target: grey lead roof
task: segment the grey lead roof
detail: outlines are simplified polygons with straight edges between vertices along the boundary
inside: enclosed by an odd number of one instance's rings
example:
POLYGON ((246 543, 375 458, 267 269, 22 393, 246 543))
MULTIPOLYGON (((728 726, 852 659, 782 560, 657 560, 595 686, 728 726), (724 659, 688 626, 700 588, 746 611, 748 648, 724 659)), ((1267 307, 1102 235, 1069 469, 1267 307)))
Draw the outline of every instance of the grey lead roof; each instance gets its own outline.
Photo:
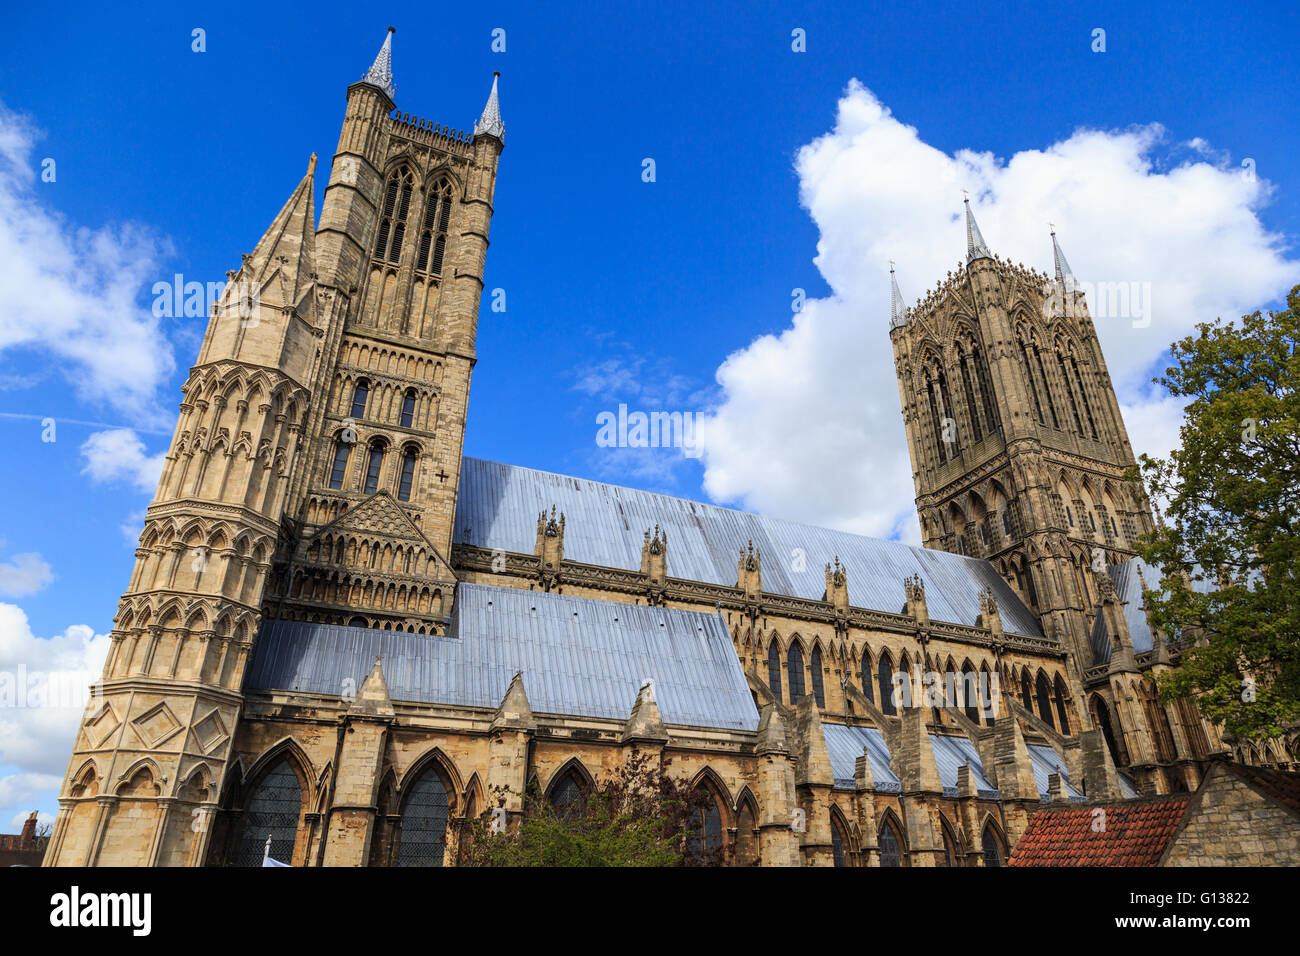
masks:
POLYGON ((459 583, 447 637, 313 623, 269 621, 263 625, 248 675, 248 687, 341 696, 344 687, 359 688, 379 654, 391 699, 490 708, 498 707, 515 672, 520 670, 532 709, 538 713, 626 720, 644 679, 653 679, 655 696, 665 724, 755 731, 759 717, 726 626, 717 615, 600 601, 572 596, 459 583))
MULTIPOLYGON (((1154 638, 1146 613, 1142 590, 1142 581, 1144 577, 1149 588, 1156 588, 1162 576, 1161 571, 1136 556, 1107 568, 1122 606, 1123 613, 1136 655, 1153 650, 1154 638)), ((1104 617, 1099 612, 1095 617, 1090 638, 1095 664, 1108 663, 1111 655, 1111 644, 1104 617)), ((1210 582, 1193 576, 1190 588, 1201 593, 1207 593, 1214 587, 1210 582)))
POLYGON ((855 726, 851 727, 835 724, 823 724, 822 728, 836 788, 850 789, 854 788, 856 760, 866 749, 869 764, 877 790, 898 792, 901 783, 890 766, 890 754, 882 733, 878 728, 855 726))
POLYGON ((1049 800, 1050 796, 1048 776, 1052 773, 1060 772, 1069 800, 1076 802, 1086 801, 1086 797, 1072 785, 1064 761, 1054 748, 1049 745, 1029 744, 1028 748, 1038 789, 1043 800, 1049 800))
POLYGON ((554 505, 567 516, 563 547, 565 559, 603 567, 639 570, 644 533, 657 525, 667 532, 667 572, 671 577, 735 587, 739 552, 750 540, 761 554, 763 588, 767 592, 821 601, 825 590, 824 566, 837 556, 848 569, 849 601, 855 606, 899 614, 905 602, 903 580, 915 574, 923 579, 931 619, 974 627, 979 611, 979 593, 989 586, 997 596, 1005 632, 1041 638, 1036 619, 987 561, 793 522, 666 495, 468 457, 463 458, 454 535, 454 542, 529 555, 535 551, 537 515, 554 505))

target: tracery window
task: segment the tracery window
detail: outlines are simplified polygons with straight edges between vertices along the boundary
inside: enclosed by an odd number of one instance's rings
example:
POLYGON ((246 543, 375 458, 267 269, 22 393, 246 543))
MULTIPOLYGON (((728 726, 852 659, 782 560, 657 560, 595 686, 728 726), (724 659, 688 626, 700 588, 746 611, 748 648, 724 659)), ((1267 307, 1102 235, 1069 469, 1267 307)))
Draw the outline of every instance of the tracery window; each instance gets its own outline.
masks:
POLYGON ((553 809, 562 817, 570 819, 581 815, 585 808, 586 798, 575 772, 569 771, 552 789, 549 797, 549 801, 553 809))
POLYGON ((693 832, 690 839, 692 854, 696 856, 713 853, 723 846, 722 821, 715 794, 706 785, 700 784, 694 792, 697 796, 707 800, 706 806, 696 812, 692 825, 693 832))
POLYGON ((268 836, 271 841, 269 856, 279 862, 288 863, 292 860, 302 806, 302 789, 298 778, 287 759, 281 759, 263 775, 245 805, 241 838, 235 861, 236 866, 262 867, 268 836))
POLYGON ((439 276, 442 272, 452 197, 451 184, 446 180, 441 180, 430 190, 424 214, 416 268, 420 271, 439 276))
POLYGON ((810 660, 811 679, 812 689, 816 704, 820 708, 825 708, 825 703, 822 668, 822 659, 819 647, 814 647, 810 660))
POLYGON ((777 702, 782 702, 781 681, 782 674, 777 641, 773 640, 769 646, 768 659, 770 688, 777 702))
POLYGON ((1058 674, 1055 679, 1055 703, 1060 731, 1065 734, 1070 734, 1070 727, 1067 710, 1068 692, 1063 678, 1058 674))
POLYGON ((804 673, 804 667, 801 649, 797 643, 792 643, 788 655, 787 667, 789 687, 790 702, 794 704, 805 694, 804 673))
POLYGON ((837 820, 832 814, 831 821, 831 833, 833 860, 834 867, 843 867, 847 866, 847 862, 845 850, 845 840, 837 820))
POLYGON ((991 826, 986 826, 982 838, 982 848, 985 867, 1002 867, 1002 854, 999 840, 992 830, 991 826))
POLYGON ((408 166, 403 165, 390 176, 384 192, 374 258, 393 264, 399 263, 414 182, 413 176, 408 166))
POLYGON ((397 866, 442 866, 443 862, 449 813, 449 801, 447 791, 440 774, 430 765, 410 787, 403 806, 397 860, 397 866))
POLYGON ((880 695, 880 708, 885 715, 896 715, 897 711, 894 703, 893 690, 893 678, 891 665, 887 655, 882 653, 878 667, 878 683, 880 695))
POLYGON ((902 867, 901 841, 896 831, 889 821, 881 823, 878 835, 878 844, 881 867, 902 867))
POLYGON ((875 698, 874 689, 874 676, 871 665, 869 651, 864 648, 861 666, 861 684, 864 696, 870 701, 874 702, 875 698))
POLYGON ((1038 715, 1042 720, 1056 730, 1052 711, 1050 686, 1044 673, 1040 671, 1037 677, 1036 686, 1036 691, 1038 715))

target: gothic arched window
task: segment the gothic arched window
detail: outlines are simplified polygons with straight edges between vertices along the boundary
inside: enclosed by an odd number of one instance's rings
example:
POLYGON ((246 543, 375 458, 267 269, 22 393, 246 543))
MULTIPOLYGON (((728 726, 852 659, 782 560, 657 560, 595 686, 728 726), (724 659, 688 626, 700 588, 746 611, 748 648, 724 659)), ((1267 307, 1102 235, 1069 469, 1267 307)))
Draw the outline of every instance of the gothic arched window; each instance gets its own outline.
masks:
POLYGON ((452 197, 451 184, 446 180, 442 180, 430 189, 424 215, 417 258, 417 270, 434 275, 440 275, 442 271, 452 197))
POLYGON ((572 819, 581 815, 585 809, 586 799, 582 786, 575 772, 571 770, 552 788, 549 797, 549 803, 558 815, 566 819, 572 819))
POLYGON ((403 398, 403 403, 399 423, 401 427, 406 428, 412 427, 416 405, 416 394, 415 389, 408 389, 403 398))
POLYGON ((880 695, 880 708, 885 715, 896 715, 897 711, 894 703, 893 688, 893 679, 892 668, 888 656, 882 653, 878 667, 878 683, 880 695))
POLYGON ((697 810, 693 816, 690 843, 693 856, 715 853, 723 846, 722 820, 715 794, 705 784, 700 784, 695 791, 696 798, 706 802, 703 807, 697 810))
POLYGON ((1049 379, 1046 373, 1040 348, 1036 341, 1033 346, 1034 356, 1043 385, 1046 399, 1052 422, 1053 427, 1060 428, 1059 421, 1049 379))
POLYGON ((861 665, 861 684, 864 696, 870 701, 875 701, 874 686, 874 676, 871 665, 869 651, 864 647, 861 665))
POLYGON ((978 688, 978 678, 972 667, 968 664, 963 669, 961 676, 963 706, 966 716, 977 724, 979 723, 980 711, 978 688))
POLYGON ((413 447, 409 447, 404 450, 401 465, 397 498, 402 501, 408 501, 410 497, 414 471, 417 457, 417 450, 413 447))
POLYGON ((281 759, 263 775, 245 805, 241 838, 235 861, 236 866, 262 866, 268 836, 271 841, 269 857, 283 863, 292 861, 303 801, 302 787, 297 776, 287 759, 281 759))
POLYGON ((983 433, 980 420, 979 408, 976 402, 967 352, 959 346, 959 369, 972 430, 972 440, 979 441, 983 433))
POLYGON ((363 488, 364 493, 371 494, 377 490, 385 451, 385 447, 382 442, 375 442, 370 448, 363 488))
POLYGON ((833 863, 835 867, 847 867, 847 860, 845 850, 846 841, 836 818, 832 813, 831 820, 831 832, 833 863))
POLYGON ((896 830, 888 820, 881 824, 878 835, 878 844, 881 867, 902 867, 901 840, 896 830))
POLYGON ((369 385, 368 381, 363 379, 357 383, 354 390, 350 414, 351 418, 358 419, 363 418, 365 413, 369 390, 369 385))
POLYGON ((941 400, 935 383, 927 373, 925 381, 925 387, 929 404, 936 448, 939 464, 946 463, 947 457, 944 436, 943 412, 941 410, 941 400))
POLYGON ((331 468, 328 486, 332 489, 342 489, 352 444, 340 439, 336 443, 335 452, 331 468))
POLYGON ((397 866, 442 866, 443 861, 449 812, 448 794, 440 774, 430 765, 410 787, 403 806, 397 860, 397 866))
POLYGON ((1033 698, 1032 681, 1027 668, 1021 672, 1021 693, 1022 703, 1026 709, 1032 713, 1033 709, 1033 698))
POLYGON ((775 698, 778 702, 782 701, 781 682, 781 668, 778 643, 775 639, 769 645, 768 659, 770 688, 775 698))
POLYGON ((946 819, 941 818, 941 830, 946 867, 960 866, 960 858, 957 841, 951 831, 946 819))
POLYGON ((1030 354, 1029 348, 1024 339, 1018 336, 1018 342, 1026 379, 1029 385, 1035 411, 1035 415, 1040 423, 1046 423, 1039 395, 1039 391, 1030 354))
POLYGON ((1037 677, 1036 686, 1036 691, 1038 715, 1044 722, 1055 729, 1055 725, 1051 705, 1051 697, 1050 686, 1044 673, 1040 671, 1037 677))
POLYGON ((821 653, 819 647, 814 647, 810 659, 810 664, 812 691, 818 708, 826 707, 824 694, 821 653))
POLYGON ((1055 693, 1055 702, 1060 731, 1065 734, 1070 734, 1070 726, 1067 713, 1068 692, 1063 679, 1059 673, 1055 679, 1054 689, 1055 693))
POLYGON ((987 364, 982 352, 978 347, 973 347, 972 352, 987 424, 990 430, 996 429, 1000 423, 992 394, 991 380, 989 374, 987 364))
POLYGON ((990 825, 985 828, 982 837, 982 849, 985 867, 1002 867, 1002 854, 1000 842, 990 825))
POLYGON ((790 702, 794 705, 805 692, 803 656, 798 643, 792 643, 788 653, 787 667, 790 702))
POLYGON ((1078 389, 1082 398, 1085 413, 1089 426, 1092 438, 1097 440, 1098 434, 1089 396, 1083 381, 1076 358, 1072 354, 1070 361, 1078 389))
POLYGON ((390 176, 384 192, 381 210, 381 218, 376 238, 375 259, 395 264, 399 262, 414 183, 413 177, 408 167, 403 165, 390 176))
POLYGON ((1074 390, 1067 369, 1065 359, 1061 352, 1057 350, 1056 355, 1065 389, 1069 399, 1075 425, 1076 431, 1080 436, 1084 436, 1084 430, 1074 390))

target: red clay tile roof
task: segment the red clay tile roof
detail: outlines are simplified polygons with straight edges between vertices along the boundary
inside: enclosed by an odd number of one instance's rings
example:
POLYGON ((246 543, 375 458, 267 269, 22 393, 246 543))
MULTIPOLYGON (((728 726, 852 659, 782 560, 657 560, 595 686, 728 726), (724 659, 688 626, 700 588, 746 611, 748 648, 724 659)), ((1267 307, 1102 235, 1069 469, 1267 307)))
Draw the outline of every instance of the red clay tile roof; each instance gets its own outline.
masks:
POLYGON ((1026 831, 1017 844, 1008 862, 1008 866, 1080 866, 1147 867, 1155 866, 1182 821, 1191 799, 1191 794, 1184 793, 1143 800, 1056 809, 1044 809, 1032 814, 1026 831), (1105 811, 1104 826, 1094 833, 1094 820, 1103 821, 1093 813, 1098 809, 1105 811))
POLYGON ((1287 806, 1300 815, 1300 774, 1278 771, 1232 763, 1226 763, 1227 769, 1238 776, 1263 795, 1287 806))

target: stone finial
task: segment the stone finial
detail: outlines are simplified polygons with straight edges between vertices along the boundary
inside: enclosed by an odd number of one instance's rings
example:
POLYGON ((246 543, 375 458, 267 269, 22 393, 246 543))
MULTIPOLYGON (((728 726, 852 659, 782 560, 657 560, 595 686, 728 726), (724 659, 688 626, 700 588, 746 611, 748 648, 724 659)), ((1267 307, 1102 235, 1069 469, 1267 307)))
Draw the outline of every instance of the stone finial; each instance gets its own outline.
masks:
POLYGON ((524 731, 535 730, 536 724, 526 692, 521 671, 516 671, 491 723, 491 730, 513 729, 524 731))
POLYGON ((906 305, 897 283, 893 260, 890 259, 891 307, 890 320, 891 328, 897 328, 907 324, 911 312, 906 305))
POLYGON ((957 784, 958 798, 976 797, 979 793, 973 771, 969 760, 958 768, 957 784))
POLYGON ((924 583, 918 574, 904 579, 905 601, 902 613, 911 616, 920 624, 928 623, 928 609, 926 604, 924 583))
POLYGON ((564 554, 565 517, 563 513, 556 515, 557 507, 553 505, 548 519, 545 508, 539 513, 535 553, 539 561, 540 576, 545 590, 549 591, 558 583, 560 570, 564 554))
POLYGON ((654 696, 653 680, 646 679, 639 690, 630 715, 625 723, 621 736, 621 743, 667 743, 669 738, 654 696))
POLYGON ((986 587, 980 592, 979 599, 980 613, 976 623, 978 627, 986 628, 996 637, 1003 635, 1003 630, 997 598, 991 587, 986 587))
POLYGON ((834 606, 837 611, 847 612, 849 605, 847 589, 847 573, 836 555, 833 566, 827 563, 825 572, 826 576, 826 589, 823 599, 834 606))
POLYGON ((666 558, 667 538, 666 531, 662 531, 657 524, 652 534, 648 528, 645 532, 641 558, 641 573, 647 577, 652 588, 662 589, 666 582, 666 558))
POLYGON ((382 658, 377 657, 376 661, 348 709, 349 716, 360 717, 393 718, 395 714, 382 670, 382 658))
POLYGON ((1058 764, 1057 771, 1048 775, 1048 792, 1051 802, 1056 803, 1068 803, 1069 799, 1068 792, 1065 785, 1063 772, 1058 764))
POLYGON ((761 568, 761 554, 754 549, 752 540, 749 540, 747 549, 741 549, 738 564, 738 582, 737 587, 743 591, 747 599, 756 600, 761 596, 762 591, 761 568))

